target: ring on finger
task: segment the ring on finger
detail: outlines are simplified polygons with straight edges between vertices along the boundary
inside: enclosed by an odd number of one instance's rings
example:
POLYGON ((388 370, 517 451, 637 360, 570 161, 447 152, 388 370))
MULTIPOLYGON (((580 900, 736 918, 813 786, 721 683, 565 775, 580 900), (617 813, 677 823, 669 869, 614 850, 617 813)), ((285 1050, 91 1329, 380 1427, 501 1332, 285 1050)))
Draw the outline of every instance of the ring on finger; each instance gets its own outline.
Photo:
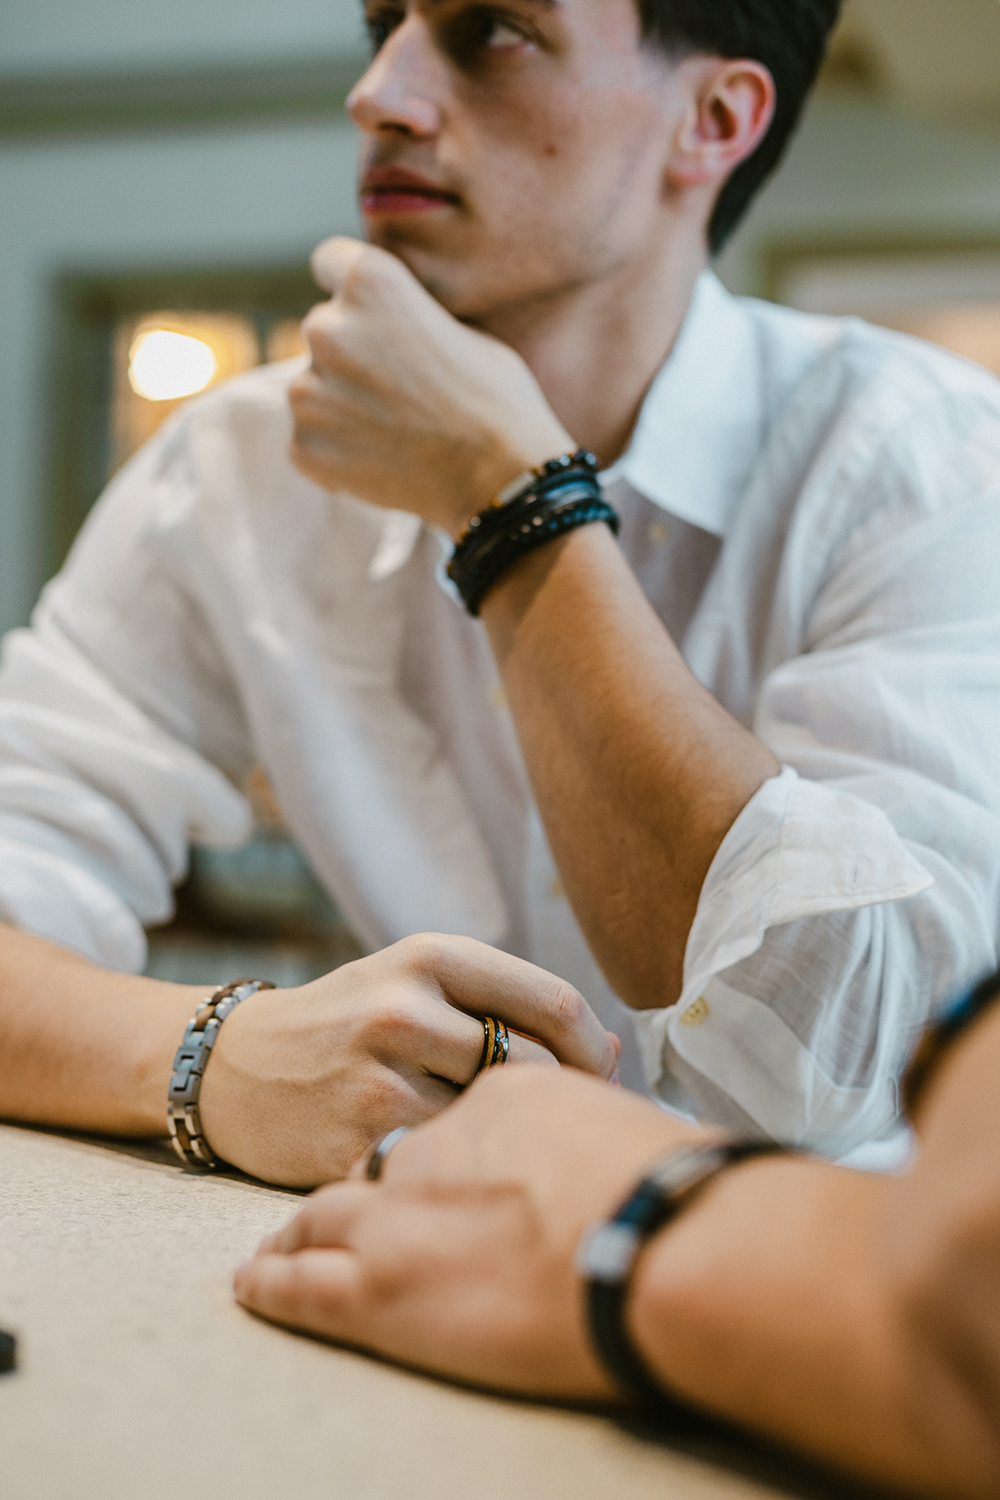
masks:
POLYGON ((401 1126, 388 1133, 377 1142, 367 1164, 365 1177, 371 1181, 377 1181, 381 1176, 386 1159, 389 1153, 409 1131, 410 1127, 401 1126))
POLYGON ((478 1077, 480 1073, 495 1066, 501 1066, 506 1063, 509 1051, 509 1034, 507 1026, 502 1020, 488 1016, 483 1018, 484 1038, 481 1056, 474 1077, 478 1077))

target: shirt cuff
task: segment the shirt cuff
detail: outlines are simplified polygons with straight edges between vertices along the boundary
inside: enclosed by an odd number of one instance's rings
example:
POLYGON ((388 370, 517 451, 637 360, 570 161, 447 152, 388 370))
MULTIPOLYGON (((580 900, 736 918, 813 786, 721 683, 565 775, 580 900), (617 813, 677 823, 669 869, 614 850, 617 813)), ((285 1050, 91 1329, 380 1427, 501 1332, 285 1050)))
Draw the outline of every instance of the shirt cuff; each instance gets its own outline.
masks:
MULTIPOLYGON (((654 1090, 664 1072, 663 1051, 667 1036, 685 1058, 705 991, 716 977, 759 950, 768 929, 804 918, 903 900, 931 887, 934 878, 912 855, 881 808, 832 786, 803 779, 787 766, 778 776, 767 780, 739 815, 720 847, 706 877, 686 949, 682 996, 676 1005, 635 1015, 646 1077, 654 1090)), ((744 1015, 728 1040, 734 1059, 741 1049, 748 1058, 759 1051, 755 1034, 761 1018, 744 1015)))

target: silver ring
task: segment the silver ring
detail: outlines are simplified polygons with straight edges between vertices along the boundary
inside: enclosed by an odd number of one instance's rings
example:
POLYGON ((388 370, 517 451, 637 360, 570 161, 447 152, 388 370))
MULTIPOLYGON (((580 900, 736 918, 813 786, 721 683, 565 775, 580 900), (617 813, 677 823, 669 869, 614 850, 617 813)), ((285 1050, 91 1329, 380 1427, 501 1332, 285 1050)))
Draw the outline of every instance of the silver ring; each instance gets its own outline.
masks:
POLYGON ((395 1129, 383 1137, 376 1145, 369 1159, 366 1170, 366 1178, 371 1181, 377 1181, 380 1177, 388 1154, 409 1131, 410 1127, 402 1126, 395 1129))

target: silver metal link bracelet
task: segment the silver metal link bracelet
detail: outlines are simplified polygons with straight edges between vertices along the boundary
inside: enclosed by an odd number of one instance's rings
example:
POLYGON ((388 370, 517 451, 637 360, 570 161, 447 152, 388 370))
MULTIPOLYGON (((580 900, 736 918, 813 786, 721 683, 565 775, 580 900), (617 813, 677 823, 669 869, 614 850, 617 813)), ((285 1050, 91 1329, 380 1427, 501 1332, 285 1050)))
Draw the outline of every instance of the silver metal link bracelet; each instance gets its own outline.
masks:
POLYGON ((209 1146, 203 1133, 198 1102, 205 1069, 223 1022, 237 1005, 258 991, 276 988, 271 982, 255 979, 241 979, 219 988, 206 998, 188 1025, 174 1059, 173 1070, 168 1093, 167 1124, 173 1146, 183 1162, 209 1169, 217 1168, 221 1163, 209 1146))

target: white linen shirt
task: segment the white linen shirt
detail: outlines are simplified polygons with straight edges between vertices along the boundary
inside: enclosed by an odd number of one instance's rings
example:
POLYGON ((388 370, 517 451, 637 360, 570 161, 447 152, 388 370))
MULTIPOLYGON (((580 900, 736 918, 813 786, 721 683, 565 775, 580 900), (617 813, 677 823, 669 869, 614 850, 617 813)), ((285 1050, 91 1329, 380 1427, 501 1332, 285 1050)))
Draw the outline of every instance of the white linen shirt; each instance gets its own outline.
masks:
MULTIPOLYGON (((850 320, 815 319, 731 296, 706 272, 673 352, 650 389, 629 450, 604 480, 623 513, 624 551, 695 674, 782 762, 736 820, 710 868, 689 938, 681 999, 637 1019, 645 1081, 664 1101, 735 1129, 842 1154, 896 1129, 898 1074, 923 1023, 953 992, 996 965, 1000 921, 1000 384, 980 370, 914 341, 850 320)), ((422 929, 465 933, 514 951, 576 983, 610 1025, 623 1020, 561 893, 483 631, 437 583, 442 542, 414 519, 324 492, 290 466, 287 386, 297 363, 254 371, 187 405, 113 481, 27 629, 7 637, 0 676, 0 915, 117 969, 142 968, 145 926, 165 921, 192 842, 238 845, 251 828, 243 781, 258 761, 269 774, 291 829, 364 941, 376 947, 422 929)))

